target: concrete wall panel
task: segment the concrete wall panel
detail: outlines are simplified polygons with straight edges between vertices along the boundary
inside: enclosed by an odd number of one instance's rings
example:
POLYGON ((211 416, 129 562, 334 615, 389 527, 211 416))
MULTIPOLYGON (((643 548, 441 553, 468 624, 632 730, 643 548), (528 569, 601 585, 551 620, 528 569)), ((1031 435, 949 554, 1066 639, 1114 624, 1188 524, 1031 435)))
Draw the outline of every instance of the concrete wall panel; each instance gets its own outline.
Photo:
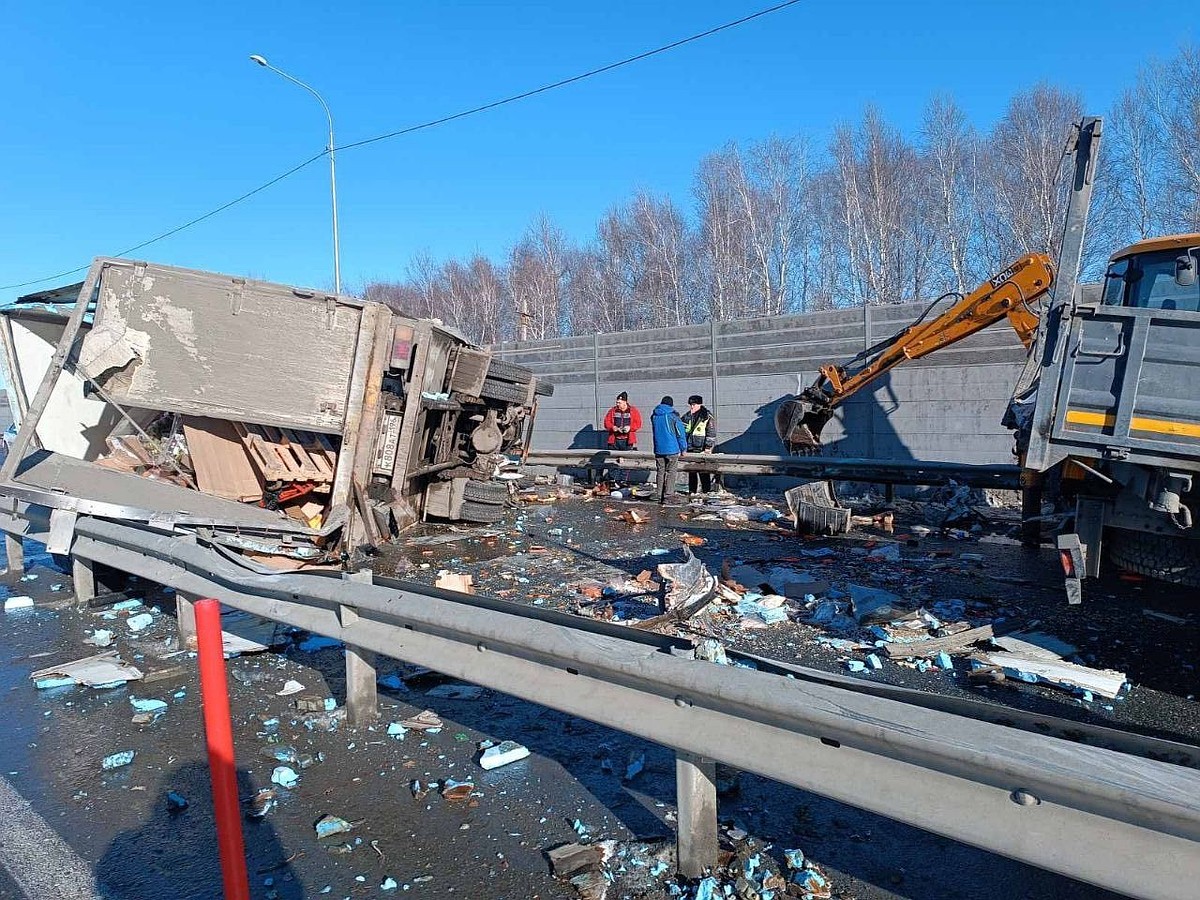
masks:
MULTIPOLYGON (((541 400, 535 438, 536 449, 590 448, 603 446, 602 418, 619 391, 625 390, 646 419, 640 448, 650 450, 649 413, 663 395, 671 395, 682 413, 688 394, 700 393, 717 415, 720 448, 726 452, 778 454, 780 449, 773 422, 777 405, 812 383, 821 364, 842 362, 912 323, 927 303, 862 308, 692 326, 499 345, 499 356, 526 366, 557 384, 555 396, 541 400)), ((823 433, 826 451, 835 455, 990 463, 1010 462, 1011 436, 999 423, 1025 357, 1013 331, 1001 323, 950 348, 906 363, 842 405, 823 433)))

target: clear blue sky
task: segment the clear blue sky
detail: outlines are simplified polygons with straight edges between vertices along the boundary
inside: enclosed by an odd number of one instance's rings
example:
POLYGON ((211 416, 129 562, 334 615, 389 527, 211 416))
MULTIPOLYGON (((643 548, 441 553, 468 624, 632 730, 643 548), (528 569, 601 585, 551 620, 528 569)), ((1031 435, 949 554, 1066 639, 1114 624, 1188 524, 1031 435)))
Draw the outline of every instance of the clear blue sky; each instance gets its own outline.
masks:
MULTIPOLYGON (((550 2, 331 2, 165 4, 130 1, 119 4, 9 0, 0 7, 6 38, 0 60, 3 162, 0 178, 0 285, 40 277, 128 247, 226 201, 321 150, 326 139, 324 118, 314 98, 246 59, 253 52, 317 87, 332 106, 340 144, 421 122, 621 58, 771 5, 770 0, 550 2)), ((823 143, 837 122, 858 117, 864 102, 878 103, 890 121, 912 133, 931 94, 951 91, 981 126, 997 118, 1011 93, 1043 79, 1082 91, 1090 110, 1103 113, 1149 55, 1169 56, 1198 30, 1184 3, 1106 0, 944 0, 807 0, 793 8, 660 57, 525 102, 407 137, 345 152, 338 159, 344 283, 399 276, 414 253, 501 255, 538 213, 549 213, 573 238, 587 238, 602 212, 640 187, 686 200, 697 160, 724 143, 802 130, 823 143)), ((327 166, 321 161, 227 213, 135 254, 154 261, 322 287, 331 284, 327 166)), ((2 302, 36 288, 0 291, 2 302)))

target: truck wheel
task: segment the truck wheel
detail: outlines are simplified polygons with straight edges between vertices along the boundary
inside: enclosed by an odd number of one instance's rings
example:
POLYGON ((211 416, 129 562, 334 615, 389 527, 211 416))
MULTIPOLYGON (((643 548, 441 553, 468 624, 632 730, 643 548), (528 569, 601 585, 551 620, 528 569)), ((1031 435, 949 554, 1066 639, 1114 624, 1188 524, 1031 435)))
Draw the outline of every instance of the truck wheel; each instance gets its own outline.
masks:
POLYGON ((505 507, 501 505, 475 502, 471 501, 464 501, 461 506, 459 518, 464 521, 477 523, 492 524, 499 522, 503 519, 505 512, 505 507))
POLYGON ((554 392, 554 384, 544 380, 539 380, 535 387, 535 394, 539 396, 553 396, 554 392))
POLYGON ((1112 563, 1121 568, 1165 582, 1200 588, 1200 540, 1186 538, 1178 535, 1158 534, 1110 527, 1106 533, 1107 545, 1105 554, 1112 563))
POLYGON ((528 396, 528 385, 520 385, 486 378, 480 391, 480 397, 518 404, 523 404, 528 396))
POLYGON ((497 359, 491 359, 486 378, 521 384, 529 384, 533 379, 534 373, 529 368, 512 363, 497 359))
POLYGON ((504 504, 508 498, 508 489, 506 484, 495 482, 485 482, 470 480, 464 485, 463 496, 464 501, 472 501, 489 505, 504 504))

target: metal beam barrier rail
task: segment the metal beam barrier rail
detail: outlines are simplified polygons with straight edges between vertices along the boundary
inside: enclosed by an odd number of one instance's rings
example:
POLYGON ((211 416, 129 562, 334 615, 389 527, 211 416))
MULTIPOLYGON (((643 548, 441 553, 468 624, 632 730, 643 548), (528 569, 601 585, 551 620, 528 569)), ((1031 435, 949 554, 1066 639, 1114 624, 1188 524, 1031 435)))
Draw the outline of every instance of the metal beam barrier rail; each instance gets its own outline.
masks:
MULTIPOLYGON (((910 485, 945 485, 953 482, 974 487, 1017 490, 1019 486, 1020 466, 1004 464, 963 464, 938 462, 809 456, 784 456, 715 453, 711 454, 684 454, 679 465, 682 471, 716 472, 739 475, 786 475, 812 479, 910 485)), ((541 451, 533 450, 525 458, 526 464, 587 469, 655 469, 653 453, 636 451, 581 450, 541 451)))
MULTIPOLYGON (((196 596, 212 596, 235 608, 345 641, 353 647, 414 663, 664 745, 677 752, 681 868, 695 873, 716 854, 714 760, 1070 877, 1141 898, 1191 900, 1200 881, 1200 770, 1015 729, 837 686, 685 658, 673 650, 592 627, 571 627, 542 610, 392 581, 368 583, 347 576, 258 572, 192 536, 81 516, 76 523, 72 554, 196 596)), ((0 516, 0 530, 44 541, 37 510, 15 503, 0 516)))

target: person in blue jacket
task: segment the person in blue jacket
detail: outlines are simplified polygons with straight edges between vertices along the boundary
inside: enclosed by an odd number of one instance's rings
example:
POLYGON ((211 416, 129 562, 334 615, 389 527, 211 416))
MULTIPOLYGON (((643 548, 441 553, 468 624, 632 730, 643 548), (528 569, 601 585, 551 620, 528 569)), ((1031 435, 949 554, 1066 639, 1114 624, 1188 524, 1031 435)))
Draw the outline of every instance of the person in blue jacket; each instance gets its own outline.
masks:
POLYGON ((652 412, 651 419, 653 443, 656 465, 656 472, 660 506, 675 498, 677 484, 680 458, 682 453, 686 452, 688 445, 686 430, 682 420, 673 407, 673 398, 669 395, 663 397, 660 403, 652 412))

